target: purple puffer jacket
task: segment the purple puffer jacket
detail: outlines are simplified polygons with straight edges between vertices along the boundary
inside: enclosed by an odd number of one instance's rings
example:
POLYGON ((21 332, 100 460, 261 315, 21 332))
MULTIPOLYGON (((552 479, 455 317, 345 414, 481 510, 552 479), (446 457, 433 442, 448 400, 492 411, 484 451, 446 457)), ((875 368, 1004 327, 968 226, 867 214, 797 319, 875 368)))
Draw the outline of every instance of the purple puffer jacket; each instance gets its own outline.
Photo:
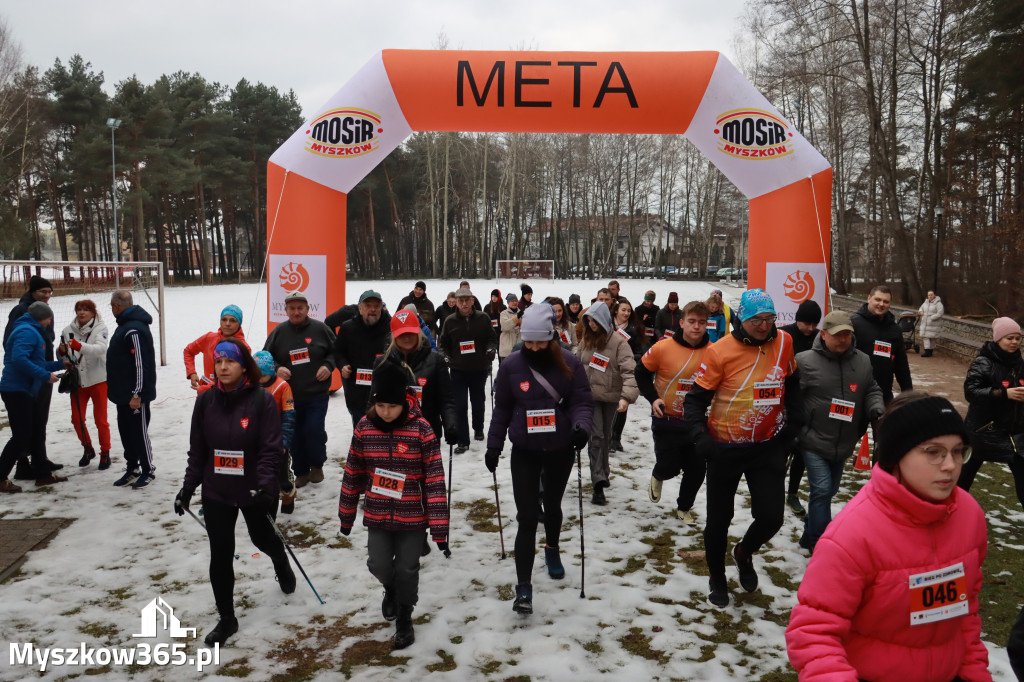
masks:
POLYGON ((553 365, 538 371, 563 398, 557 406, 556 401, 534 376, 521 351, 512 352, 501 364, 494 382, 494 406, 487 439, 487 447, 502 450, 507 432, 513 446, 535 451, 564 451, 571 449, 570 436, 576 426, 588 433, 592 431, 593 400, 589 382, 582 364, 569 350, 561 349, 564 360, 573 373, 572 378, 567 377, 553 365), (528 411, 554 409, 555 430, 529 433, 527 427, 528 411))
POLYGON ((262 388, 244 384, 232 392, 224 392, 219 383, 197 398, 192 418, 190 444, 184 487, 194 489, 202 485, 202 496, 228 505, 247 506, 252 504, 251 491, 261 488, 278 497, 280 460, 283 453, 280 417, 273 396, 262 388), (215 450, 222 450, 221 460, 215 463, 215 450), (242 462, 230 452, 243 452, 242 462), (262 411, 259 418, 254 418, 254 408, 262 411), (242 475, 234 475, 232 471, 240 471, 242 475))

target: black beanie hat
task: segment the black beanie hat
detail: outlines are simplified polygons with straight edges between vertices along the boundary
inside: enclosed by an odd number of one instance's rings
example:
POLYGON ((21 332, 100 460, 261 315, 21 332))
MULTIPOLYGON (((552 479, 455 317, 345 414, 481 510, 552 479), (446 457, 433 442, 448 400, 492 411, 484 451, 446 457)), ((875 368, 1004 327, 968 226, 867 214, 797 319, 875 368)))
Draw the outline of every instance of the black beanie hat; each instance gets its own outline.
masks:
POLYGON ((419 288, 424 290, 425 292, 426 288, 425 282, 421 281, 417 281, 415 284, 414 288, 419 288))
POLYGON ((371 396, 370 401, 374 403, 382 402, 398 405, 405 404, 405 400, 409 378, 408 373, 401 367, 394 362, 385 361, 373 371, 372 378, 371 396))
POLYGON ((529 294, 533 294, 533 289, 527 283, 521 283, 521 292, 523 296, 529 294))
POLYGON ((491 291, 491 297, 495 297, 496 296, 501 299, 501 294, 500 290, 496 289, 495 289, 491 291))
POLYGON ((579 294, 574 293, 569 296, 567 305, 570 305, 574 303, 581 303, 581 299, 579 294))
POLYGON ((795 321, 816 325, 822 320, 822 312, 818 303, 811 299, 807 299, 800 304, 796 312, 795 321))
POLYGON ((965 445, 969 445, 969 434, 959 413, 945 397, 923 394, 926 396, 907 401, 884 415, 880 424, 874 452, 879 466, 885 471, 892 473, 901 459, 912 449, 919 444, 932 438, 944 435, 957 435, 961 437, 965 445))
POLYGON ((30 278, 29 287, 29 292, 33 292, 45 288, 53 289, 51 283, 46 279, 38 275, 34 275, 30 278))

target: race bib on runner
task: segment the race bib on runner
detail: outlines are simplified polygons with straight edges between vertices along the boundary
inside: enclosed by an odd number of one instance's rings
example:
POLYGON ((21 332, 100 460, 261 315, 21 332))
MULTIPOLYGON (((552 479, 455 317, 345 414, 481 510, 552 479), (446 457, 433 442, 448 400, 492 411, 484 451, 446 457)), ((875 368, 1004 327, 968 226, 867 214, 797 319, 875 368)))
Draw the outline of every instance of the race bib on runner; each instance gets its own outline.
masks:
POLYGON ((676 390, 676 394, 684 394, 688 393, 691 389, 694 383, 694 379, 679 379, 677 383, 676 390))
POLYGON ((377 467, 374 472, 370 492, 390 498, 395 499, 401 499, 407 475, 377 467))
POLYGON ((594 352, 588 366, 602 372, 606 372, 607 367, 610 359, 608 357, 594 352))
POLYGON ((968 614, 969 610, 966 577, 962 561, 953 565, 928 572, 909 576, 910 600, 910 626, 921 625, 958 617, 968 614))
POLYGON ((708 320, 707 322, 706 329, 710 331, 716 331, 717 329, 717 320, 708 320))
POLYGON ((667 331, 663 333, 662 339, 669 339, 673 338, 673 333, 668 331, 667 331))
POLYGON ((630 341, 631 337, 625 330, 621 329, 615 331, 625 339, 625 340, 630 341))
POLYGON ((372 383, 372 369, 356 369, 355 374, 356 378, 355 383, 360 386, 370 386, 372 383))
POLYGON ((499 320, 497 319, 492 319, 491 322, 491 326, 496 329, 500 328, 499 327, 499 320))
POLYGON ((527 433, 533 433, 556 432, 556 418, 554 409, 546 410, 527 410, 526 416, 527 422, 527 433))
POLYGON ((562 343, 567 344, 571 344, 570 339, 566 331, 562 330, 559 333, 559 337, 562 343))
POLYGON ((873 351, 873 355, 883 357, 890 359, 892 358, 892 345, 889 343, 881 341, 875 341, 873 351))
POLYGON ((310 357, 308 348, 300 348, 289 351, 290 360, 292 365, 306 364, 310 362, 310 357))
POLYGON ((417 402, 418 404, 422 405, 422 399, 423 387, 419 385, 410 385, 409 388, 412 389, 416 396, 417 402))
POLYGON ((214 473, 233 476, 244 476, 244 451, 233 451, 214 449, 214 473))
POLYGON ((475 341, 470 340, 468 341, 463 341, 459 343, 460 354, 471 354, 475 353, 475 341))
POLYGON ((774 381, 766 381, 762 382, 755 382, 753 390, 753 407, 757 408, 775 406, 781 405, 783 386, 782 382, 774 381))
POLYGON ((832 398, 829 413, 829 418, 839 420, 845 422, 852 422, 855 409, 855 403, 853 402, 832 398))
POLYGON ((653 338, 655 334, 654 329, 652 328, 647 327, 644 332, 646 337, 653 338))

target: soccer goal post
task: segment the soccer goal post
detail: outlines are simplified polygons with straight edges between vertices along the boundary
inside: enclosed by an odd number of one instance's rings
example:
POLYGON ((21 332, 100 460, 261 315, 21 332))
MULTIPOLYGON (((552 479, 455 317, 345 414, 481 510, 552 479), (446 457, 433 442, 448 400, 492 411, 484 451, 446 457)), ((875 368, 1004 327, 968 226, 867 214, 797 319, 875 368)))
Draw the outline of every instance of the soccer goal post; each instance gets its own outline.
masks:
POLYGON ((74 303, 84 298, 101 299, 94 301, 101 316, 105 318, 112 334, 115 323, 109 312, 109 296, 119 288, 132 291, 134 303, 150 312, 159 324, 155 335, 161 366, 167 365, 166 356, 164 300, 164 264, 159 262, 38 261, 0 260, 0 300, 8 313, 28 290, 29 282, 32 276, 39 275, 51 283, 53 290, 49 305, 54 310, 54 324, 57 334, 74 319, 74 303))
POLYGON ((495 279, 555 279, 555 260, 495 260, 495 279))

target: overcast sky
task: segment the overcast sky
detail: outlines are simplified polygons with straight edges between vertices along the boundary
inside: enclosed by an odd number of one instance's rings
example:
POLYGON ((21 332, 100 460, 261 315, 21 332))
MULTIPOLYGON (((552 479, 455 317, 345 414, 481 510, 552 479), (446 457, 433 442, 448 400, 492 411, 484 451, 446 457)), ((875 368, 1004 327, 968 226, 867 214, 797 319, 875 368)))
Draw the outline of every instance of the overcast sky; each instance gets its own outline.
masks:
POLYGON ((744 0, 515 0, 509 3, 492 0, 374 0, 370 2, 315 0, 288 2, 269 0, 179 0, 175 2, 94 0, 1 0, 0 16, 21 48, 24 61, 45 70, 58 58, 65 62, 77 52, 106 78, 105 89, 112 94, 116 83, 134 74, 144 83, 152 83, 161 75, 181 71, 194 72, 231 88, 242 78, 294 91, 306 115, 311 114, 348 80, 374 53, 386 48, 435 49, 443 32, 451 49, 498 50, 672 51, 717 50, 732 58, 744 0))

